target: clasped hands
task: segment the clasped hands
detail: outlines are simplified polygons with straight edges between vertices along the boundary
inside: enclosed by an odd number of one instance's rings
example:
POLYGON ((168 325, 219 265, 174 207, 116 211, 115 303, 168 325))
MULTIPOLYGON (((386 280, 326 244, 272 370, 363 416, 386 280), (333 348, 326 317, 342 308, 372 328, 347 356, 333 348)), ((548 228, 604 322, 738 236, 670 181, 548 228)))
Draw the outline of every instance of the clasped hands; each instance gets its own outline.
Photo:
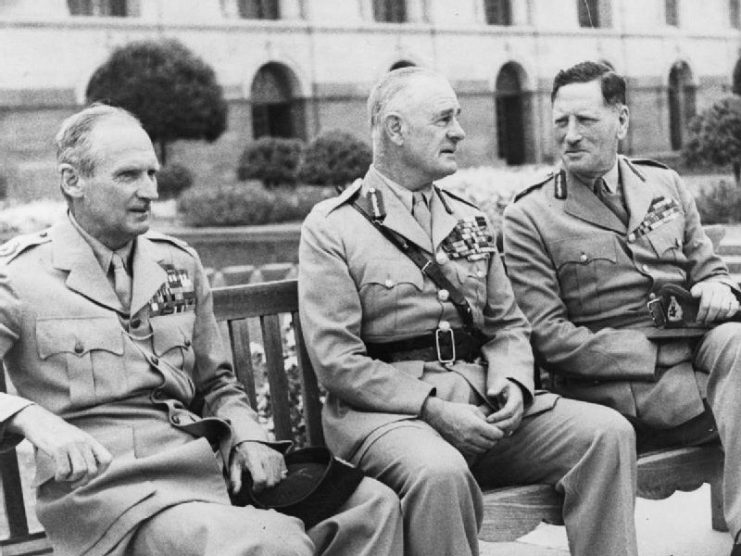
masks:
POLYGON ((443 438, 455 447, 465 456, 473 456, 482 454, 494 447, 500 440, 514 433, 521 422, 524 410, 524 396, 519 384, 504 378, 496 380, 487 390, 487 396, 491 399, 503 402, 500 408, 487 416, 482 410, 470 404, 449 402, 431 395, 425 403, 420 417, 440 433, 443 438))

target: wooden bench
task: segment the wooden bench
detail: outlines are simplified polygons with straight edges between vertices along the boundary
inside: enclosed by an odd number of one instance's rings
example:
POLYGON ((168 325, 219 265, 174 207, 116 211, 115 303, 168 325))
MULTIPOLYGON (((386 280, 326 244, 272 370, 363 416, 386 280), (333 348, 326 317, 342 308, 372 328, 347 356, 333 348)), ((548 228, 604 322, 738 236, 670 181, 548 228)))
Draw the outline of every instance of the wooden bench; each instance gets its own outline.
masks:
MULTIPOLYGON (((253 345, 262 344, 264 352, 265 384, 269 385, 273 432, 278 439, 293 439, 295 434, 291 413, 300 404, 306 429, 302 433, 311 445, 323 444, 320 391, 303 342, 298 314, 297 282, 293 279, 275 282, 218 288, 214 289, 214 307, 217 318, 228 332, 237 376, 245 387, 253 407, 258 407, 253 345), (294 366, 300 381, 300 402, 291 401, 289 378, 286 373, 286 355, 293 357, 289 366, 294 366), (290 342, 286 342, 286 324, 288 328, 290 342)), ((698 488, 704 483, 710 483, 712 495, 712 525, 715 530, 726 531, 722 509, 721 485, 723 454, 718 445, 670 450, 641 455, 638 465, 639 496, 655 499, 666 498, 677 490, 689 491, 698 488)), ((485 516, 480 538, 492 542, 511 541, 533 529, 542 521, 557 524, 562 524, 562 497, 549 485, 525 485, 489 490, 484 493, 485 516)), ((51 552, 43 533, 29 534, 18 475, 17 461, 14 453, 8 451, 0 463, 6 510, 9 518, 10 538, 0 542, 3 555, 27 554, 47 554, 51 552)))

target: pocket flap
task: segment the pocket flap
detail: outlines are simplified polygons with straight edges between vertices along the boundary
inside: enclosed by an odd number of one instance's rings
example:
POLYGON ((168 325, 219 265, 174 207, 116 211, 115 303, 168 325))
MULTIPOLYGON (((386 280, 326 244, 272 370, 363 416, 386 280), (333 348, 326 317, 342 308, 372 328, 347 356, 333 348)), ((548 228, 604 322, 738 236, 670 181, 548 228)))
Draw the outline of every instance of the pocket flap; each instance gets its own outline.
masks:
POLYGON ((398 263, 395 261, 384 259, 382 260, 371 260, 364 268, 361 285, 378 284, 390 289, 401 283, 411 284, 421 291, 424 279, 421 271, 411 260, 398 263))
POLYGON ((153 317, 149 320, 153 334, 153 348, 156 355, 161 356, 170 350, 177 347, 182 348, 189 348, 192 342, 193 328, 195 321, 195 314, 191 311, 185 311, 185 312, 153 317))
POLYGON ((606 260, 615 263, 617 262, 617 246, 616 239, 610 235, 605 237, 589 238, 570 238, 551 243, 549 247, 552 253, 553 258, 558 268, 567 264, 581 264, 585 265, 597 260, 606 260))
POLYGON ((107 317, 47 318, 42 317, 37 319, 36 326, 36 337, 39 357, 44 360, 53 355, 63 353, 70 353, 80 356, 94 350, 104 350, 121 356, 124 350, 123 339, 123 331, 119 322, 116 318, 107 317))

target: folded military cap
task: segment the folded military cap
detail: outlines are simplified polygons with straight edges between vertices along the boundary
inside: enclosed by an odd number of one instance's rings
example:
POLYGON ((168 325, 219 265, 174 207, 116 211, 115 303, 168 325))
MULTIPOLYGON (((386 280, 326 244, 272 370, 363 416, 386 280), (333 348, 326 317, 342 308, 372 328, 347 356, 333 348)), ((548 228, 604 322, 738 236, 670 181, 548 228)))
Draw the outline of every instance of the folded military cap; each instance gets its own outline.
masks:
POLYGON ((364 475, 362 471, 351 464, 333 456, 326 447, 309 447, 290 452, 284 456, 288 475, 276 485, 255 493, 252 487, 252 478, 248 472, 244 472, 244 485, 240 492, 232 497, 232 501, 235 505, 242 506, 251 505, 263 509, 272 509, 301 519, 307 529, 334 514, 354 492, 364 475))

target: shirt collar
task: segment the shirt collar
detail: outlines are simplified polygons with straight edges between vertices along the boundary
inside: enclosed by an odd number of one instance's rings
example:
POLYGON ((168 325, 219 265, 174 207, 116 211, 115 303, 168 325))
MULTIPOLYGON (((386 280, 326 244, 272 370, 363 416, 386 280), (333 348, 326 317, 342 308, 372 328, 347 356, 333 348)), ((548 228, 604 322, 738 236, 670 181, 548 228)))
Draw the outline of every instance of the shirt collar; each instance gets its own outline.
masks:
MULTIPOLYGON (((105 273, 107 273, 110 266, 114 251, 106 246, 96 238, 91 235, 81 227, 74 217, 71 212, 68 212, 68 216, 73 226, 83 238, 90 246, 96 259, 105 273)), ((115 251, 122 259, 127 270, 130 268, 130 258, 132 253, 134 241, 133 240, 115 251)))
MULTIPOLYGON (((373 166, 370 167, 377 175, 400 200, 405 207, 410 212, 412 212, 413 206, 413 192, 383 174, 373 166)), ((429 208, 432 194, 432 184, 431 184, 419 190, 424 196, 429 208)))
MULTIPOLYGON (((618 191, 619 183, 619 169, 617 157, 616 158, 614 164, 606 173, 601 176, 600 177, 605 181, 608 191, 613 194, 618 191)), ((596 179, 589 182, 577 176, 576 175, 577 180, 588 187, 591 190, 593 190, 596 179)))

